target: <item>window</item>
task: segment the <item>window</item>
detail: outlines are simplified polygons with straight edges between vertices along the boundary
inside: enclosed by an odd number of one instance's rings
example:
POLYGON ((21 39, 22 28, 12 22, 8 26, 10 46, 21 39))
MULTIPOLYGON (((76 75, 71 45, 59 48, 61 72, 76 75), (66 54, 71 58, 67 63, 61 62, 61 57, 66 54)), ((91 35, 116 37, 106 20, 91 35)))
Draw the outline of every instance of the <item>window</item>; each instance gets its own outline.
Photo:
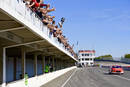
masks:
POLYGON ((92 62, 91 65, 93 64, 92 62))
POLYGON ((86 58, 85 58, 86 61, 90 59, 86 58))
POLYGON ((81 55, 84 56, 84 54, 81 55))
POLYGON ((85 56, 89 56, 89 54, 85 54, 85 56))
POLYGON ((93 54, 90 54, 91 57, 93 54))
POLYGON ((89 59, 92 60, 92 58, 89 59))
POLYGON ((84 61, 84 58, 82 58, 82 61, 84 61))
POLYGON ((80 59, 79 60, 80 62, 80 59))

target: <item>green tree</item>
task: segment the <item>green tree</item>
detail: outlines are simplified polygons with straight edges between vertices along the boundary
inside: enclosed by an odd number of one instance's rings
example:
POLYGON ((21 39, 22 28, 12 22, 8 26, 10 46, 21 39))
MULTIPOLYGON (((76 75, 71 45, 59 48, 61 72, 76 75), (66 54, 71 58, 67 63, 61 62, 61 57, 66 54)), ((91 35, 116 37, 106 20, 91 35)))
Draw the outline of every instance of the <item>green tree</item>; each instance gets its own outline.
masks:
POLYGON ((112 55, 108 54, 109 55, 104 55, 94 58, 96 59, 100 59, 109 60, 113 60, 113 59, 112 55))
POLYGON ((124 54, 126 55, 123 57, 128 58, 130 59, 130 54, 124 54))

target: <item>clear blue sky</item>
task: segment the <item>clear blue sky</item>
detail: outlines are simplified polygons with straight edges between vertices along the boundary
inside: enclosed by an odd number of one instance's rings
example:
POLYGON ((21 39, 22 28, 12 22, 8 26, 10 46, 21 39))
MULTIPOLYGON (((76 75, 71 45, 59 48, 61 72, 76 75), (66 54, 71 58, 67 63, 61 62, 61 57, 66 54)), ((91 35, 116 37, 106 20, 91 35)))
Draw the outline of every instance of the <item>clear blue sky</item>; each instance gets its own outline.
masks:
POLYGON ((74 42, 75 46, 75 49, 77 49, 76 43, 77 41, 79 42, 78 49, 87 49, 85 50, 91 49, 95 49, 96 51, 96 56, 107 54, 111 54, 115 57, 119 57, 124 55, 125 54, 130 53, 130 0, 45 0, 45 3, 50 3, 54 8, 55 6, 56 10, 57 11, 50 13, 56 16, 56 20, 59 21, 61 17, 65 17, 66 19, 64 26, 64 30, 63 31, 64 33, 68 38, 72 45, 74 42))

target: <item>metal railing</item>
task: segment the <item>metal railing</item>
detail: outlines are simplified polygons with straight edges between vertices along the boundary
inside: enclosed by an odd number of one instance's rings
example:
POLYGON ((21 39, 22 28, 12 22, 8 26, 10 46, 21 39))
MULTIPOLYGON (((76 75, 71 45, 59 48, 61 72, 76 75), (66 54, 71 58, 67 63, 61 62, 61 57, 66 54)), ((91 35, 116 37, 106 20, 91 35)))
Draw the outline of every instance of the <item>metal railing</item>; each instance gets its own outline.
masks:
POLYGON ((44 25, 42 21, 39 17, 40 16, 36 16, 38 15, 25 5, 25 3, 23 3, 23 0, 0 0, 1 5, 2 3, 7 4, 10 8, 12 10, 16 12, 24 19, 35 26, 36 28, 37 26, 37 30, 38 29, 42 32, 43 32, 44 35, 51 39, 52 43, 53 42, 59 47, 65 51, 66 51, 66 53, 72 56, 74 56, 66 49, 65 48, 63 44, 58 42, 58 40, 55 36, 54 38, 52 34, 51 37, 49 32, 51 31, 47 28, 48 27, 44 25))

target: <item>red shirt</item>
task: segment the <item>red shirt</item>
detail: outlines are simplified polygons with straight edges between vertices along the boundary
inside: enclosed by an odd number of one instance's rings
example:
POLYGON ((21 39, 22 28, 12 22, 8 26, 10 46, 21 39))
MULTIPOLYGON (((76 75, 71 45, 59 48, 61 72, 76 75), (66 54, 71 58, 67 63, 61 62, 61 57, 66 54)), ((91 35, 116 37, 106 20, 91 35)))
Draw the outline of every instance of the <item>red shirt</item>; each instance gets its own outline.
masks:
POLYGON ((33 0, 31 1, 35 3, 35 7, 39 7, 41 5, 35 0, 33 0))

